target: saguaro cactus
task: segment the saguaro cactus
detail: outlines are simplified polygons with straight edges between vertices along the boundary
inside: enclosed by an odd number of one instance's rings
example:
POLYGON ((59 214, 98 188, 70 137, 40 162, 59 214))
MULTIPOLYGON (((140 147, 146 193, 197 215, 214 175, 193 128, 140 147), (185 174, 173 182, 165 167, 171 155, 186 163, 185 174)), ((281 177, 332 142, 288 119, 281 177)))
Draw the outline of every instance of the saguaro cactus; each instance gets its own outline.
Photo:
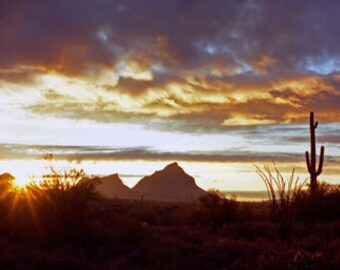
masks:
POLYGON ((314 192, 317 188, 317 178, 322 172, 324 157, 324 146, 321 146, 318 168, 317 169, 316 162, 316 147, 315 134, 315 130, 318 126, 318 122, 314 122, 314 113, 310 111, 310 133, 311 153, 309 158, 309 153, 307 150, 305 154, 307 167, 310 174, 310 186, 311 192, 314 192))

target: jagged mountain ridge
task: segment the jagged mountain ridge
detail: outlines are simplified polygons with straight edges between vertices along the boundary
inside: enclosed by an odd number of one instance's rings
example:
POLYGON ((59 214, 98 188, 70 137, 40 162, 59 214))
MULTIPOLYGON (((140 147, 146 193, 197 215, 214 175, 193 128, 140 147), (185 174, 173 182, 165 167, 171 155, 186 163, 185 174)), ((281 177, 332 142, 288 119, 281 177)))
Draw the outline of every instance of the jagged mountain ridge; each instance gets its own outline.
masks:
POLYGON ((143 178, 131 189, 137 194, 146 198, 155 199, 167 199, 184 200, 188 200, 195 199, 205 194, 207 192, 197 186, 193 177, 189 175, 179 166, 177 161, 166 166, 163 170, 157 171, 151 175, 143 178))
POLYGON ((189 175, 179 166, 177 162, 175 162, 168 165, 161 170, 155 172, 151 175, 143 177, 133 188, 129 188, 123 183, 118 174, 114 174, 106 176, 87 179, 88 180, 98 181, 97 191, 102 195, 108 198, 115 198, 138 199, 142 197, 146 199, 169 200, 191 200, 196 199, 207 192, 197 186, 193 177, 189 175))

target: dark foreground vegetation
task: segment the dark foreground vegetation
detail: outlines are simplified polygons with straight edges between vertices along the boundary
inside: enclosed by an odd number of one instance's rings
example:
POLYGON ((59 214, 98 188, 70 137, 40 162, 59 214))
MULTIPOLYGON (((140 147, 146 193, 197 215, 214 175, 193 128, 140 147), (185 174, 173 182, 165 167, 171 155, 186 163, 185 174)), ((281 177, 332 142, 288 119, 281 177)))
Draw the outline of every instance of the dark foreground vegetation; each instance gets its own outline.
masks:
POLYGON ((86 183, 78 184, 76 180, 82 175, 73 170, 69 175, 57 176, 40 185, 31 185, 24 190, 15 190, 5 183, 1 183, 0 218, 0 269, 340 269, 340 240, 340 188, 323 185, 318 190, 318 196, 313 197, 313 204, 316 208, 312 210, 309 192, 300 190, 294 201, 291 228, 288 234, 282 234, 271 214, 271 204, 267 202, 238 202, 234 199, 223 199, 218 192, 210 192, 198 201, 189 203, 134 200, 105 199, 96 194, 94 185, 86 183))

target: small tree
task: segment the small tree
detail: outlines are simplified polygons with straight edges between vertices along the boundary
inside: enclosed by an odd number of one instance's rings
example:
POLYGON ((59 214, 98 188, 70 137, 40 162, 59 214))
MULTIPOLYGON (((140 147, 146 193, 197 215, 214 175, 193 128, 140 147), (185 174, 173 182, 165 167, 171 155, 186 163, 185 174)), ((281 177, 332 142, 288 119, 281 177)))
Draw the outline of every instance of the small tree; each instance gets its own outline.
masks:
POLYGON ((295 175, 295 169, 293 169, 291 174, 286 180, 282 175, 277 167, 275 163, 273 163, 273 169, 268 165, 264 165, 263 169, 256 165, 254 165, 256 169, 257 174, 261 177, 266 186, 269 202, 270 200, 270 208, 271 216, 276 225, 280 235, 285 239, 289 239, 291 234, 294 218, 294 214, 295 200, 296 196, 304 185, 306 180, 301 183, 299 182, 300 178, 295 175))

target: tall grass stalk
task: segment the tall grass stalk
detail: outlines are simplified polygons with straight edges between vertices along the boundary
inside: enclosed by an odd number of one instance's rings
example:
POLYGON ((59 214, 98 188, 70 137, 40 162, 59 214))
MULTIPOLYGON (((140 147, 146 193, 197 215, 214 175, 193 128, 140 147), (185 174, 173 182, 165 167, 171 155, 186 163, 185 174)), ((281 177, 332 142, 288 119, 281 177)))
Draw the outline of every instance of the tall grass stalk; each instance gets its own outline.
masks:
POLYGON ((300 192, 302 188, 306 183, 307 179, 301 182, 299 177, 295 173, 295 169, 293 169, 289 177, 286 180, 277 167, 275 163, 273 163, 273 166, 265 165, 261 168, 255 164, 256 172, 265 184, 270 205, 271 216, 277 227, 279 234, 284 238, 289 239, 291 235, 294 220, 295 204, 296 195, 300 192))

